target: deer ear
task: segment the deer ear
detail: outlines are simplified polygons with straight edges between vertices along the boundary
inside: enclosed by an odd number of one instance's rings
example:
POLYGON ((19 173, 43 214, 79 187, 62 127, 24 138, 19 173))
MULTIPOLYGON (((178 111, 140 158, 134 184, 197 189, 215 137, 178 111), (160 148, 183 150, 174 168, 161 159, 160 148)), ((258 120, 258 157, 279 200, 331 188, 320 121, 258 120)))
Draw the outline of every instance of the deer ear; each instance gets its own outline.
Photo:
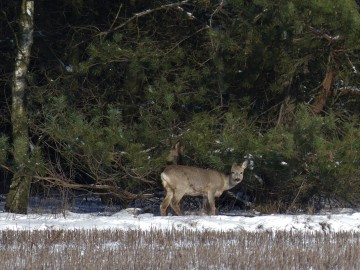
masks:
POLYGON ((245 169, 248 165, 248 160, 245 160, 242 164, 241 166, 245 169))
POLYGON ((175 144, 174 149, 177 150, 178 153, 183 154, 185 146, 185 145, 180 142, 182 141, 179 141, 175 144))
POLYGON ((180 149, 181 145, 180 141, 179 141, 175 144, 174 149, 180 149))

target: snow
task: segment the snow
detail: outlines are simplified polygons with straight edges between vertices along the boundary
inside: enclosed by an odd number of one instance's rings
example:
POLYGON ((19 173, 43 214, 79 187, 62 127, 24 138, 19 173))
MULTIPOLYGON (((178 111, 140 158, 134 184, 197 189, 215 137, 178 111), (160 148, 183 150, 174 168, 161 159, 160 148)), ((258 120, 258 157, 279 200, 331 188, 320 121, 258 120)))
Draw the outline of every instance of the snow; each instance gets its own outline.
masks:
POLYGON ((252 217, 246 216, 230 216, 226 215, 208 216, 202 216, 188 215, 180 217, 176 216, 170 216, 162 217, 147 213, 138 214, 139 209, 134 208, 130 208, 108 215, 101 213, 80 213, 66 212, 59 214, 31 214, 25 215, 5 213, 5 212, 0 213, 0 230, 35 230, 56 229, 60 230, 93 229, 106 230, 110 229, 125 230, 136 230, 134 229, 147 230, 155 229, 162 230, 183 230, 208 231, 247 231, 251 232, 272 231, 289 231, 322 232, 326 233, 331 232, 351 231, 356 232, 360 232, 360 213, 352 211, 343 210, 336 214, 306 215, 307 214, 295 215, 261 215, 252 217))

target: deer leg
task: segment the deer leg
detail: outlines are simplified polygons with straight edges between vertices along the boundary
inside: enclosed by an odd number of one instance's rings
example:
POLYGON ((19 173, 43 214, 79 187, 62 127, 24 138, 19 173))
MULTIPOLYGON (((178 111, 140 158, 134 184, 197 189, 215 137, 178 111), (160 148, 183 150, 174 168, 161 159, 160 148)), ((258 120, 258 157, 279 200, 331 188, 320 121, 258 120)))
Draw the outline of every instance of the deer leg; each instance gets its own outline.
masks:
POLYGON ((208 214, 209 210, 208 212, 208 205, 209 207, 208 203, 208 199, 206 195, 205 196, 204 194, 203 199, 202 207, 206 214, 208 214))
POLYGON ((177 215, 180 216, 184 215, 182 211, 180 206, 180 202, 183 196, 183 194, 177 194, 175 193, 173 198, 171 202, 171 206, 177 215))
POLYGON ((209 191, 208 194, 208 196, 207 196, 210 208, 209 215, 215 215, 216 210, 215 203, 215 197, 213 193, 214 192, 209 191))
POLYGON ((160 212, 162 216, 166 216, 167 214, 167 209, 173 198, 174 194, 174 193, 171 188, 167 188, 166 195, 166 196, 160 206, 160 212))

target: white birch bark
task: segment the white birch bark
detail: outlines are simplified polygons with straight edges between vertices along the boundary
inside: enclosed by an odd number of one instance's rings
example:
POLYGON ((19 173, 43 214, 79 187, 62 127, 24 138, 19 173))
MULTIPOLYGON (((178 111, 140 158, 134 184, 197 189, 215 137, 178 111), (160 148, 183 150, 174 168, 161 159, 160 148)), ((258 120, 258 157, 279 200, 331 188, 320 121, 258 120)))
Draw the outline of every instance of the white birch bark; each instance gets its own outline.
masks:
POLYGON ((6 211, 17 213, 26 213, 31 180, 31 176, 27 174, 26 166, 29 159, 29 141, 27 117, 24 101, 26 86, 26 76, 30 61, 31 49, 33 42, 33 28, 34 2, 32 1, 22 0, 21 14, 19 22, 20 35, 18 36, 17 49, 18 49, 15 61, 15 65, 12 86, 12 110, 11 115, 13 138, 13 153, 15 166, 16 166, 10 189, 5 207, 6 211))

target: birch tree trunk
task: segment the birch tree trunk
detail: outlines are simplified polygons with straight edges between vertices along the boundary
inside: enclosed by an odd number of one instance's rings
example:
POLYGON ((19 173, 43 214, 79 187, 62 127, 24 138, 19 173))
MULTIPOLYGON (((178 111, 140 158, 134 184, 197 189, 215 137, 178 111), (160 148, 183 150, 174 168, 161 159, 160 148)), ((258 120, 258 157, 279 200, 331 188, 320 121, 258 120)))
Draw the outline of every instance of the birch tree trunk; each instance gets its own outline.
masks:
POLYGON ((34 5, 33 1, 22 0, 21 13, 19 24, 20 34, 18 38, 18 48, 15 65, 12 87, 12 110, 11 114, 13 143, 13 154, 15 167, 15 171, 10 188, 5 207, 5 210, 14 213, 27 213, 27 210, 29 194, 32 177, 28 169, 29 157, 29 141, 27 115, 24 103, 24 98, 26 86, 26 76, 30 60, 30 54, 33 41, 33 27, 34 5))

